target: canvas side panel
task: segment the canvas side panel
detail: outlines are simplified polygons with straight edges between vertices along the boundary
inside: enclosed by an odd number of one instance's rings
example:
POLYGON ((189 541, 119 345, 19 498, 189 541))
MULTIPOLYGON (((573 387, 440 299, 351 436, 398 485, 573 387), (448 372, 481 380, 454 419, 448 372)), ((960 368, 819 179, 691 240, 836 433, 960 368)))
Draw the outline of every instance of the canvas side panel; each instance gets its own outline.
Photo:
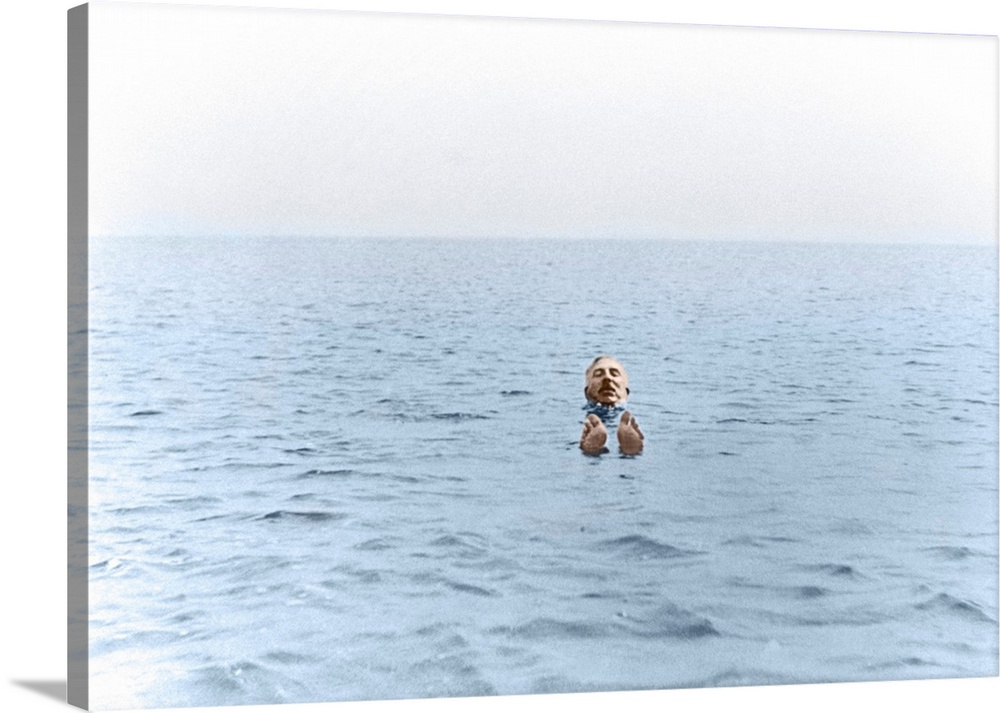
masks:
POLYGON ((88 372, 88 10, 86 4, 68 10, 68 286, 67 423, 68 509, 68 661, 67 698, 69 704, 85 709, 88 705, 88 372))

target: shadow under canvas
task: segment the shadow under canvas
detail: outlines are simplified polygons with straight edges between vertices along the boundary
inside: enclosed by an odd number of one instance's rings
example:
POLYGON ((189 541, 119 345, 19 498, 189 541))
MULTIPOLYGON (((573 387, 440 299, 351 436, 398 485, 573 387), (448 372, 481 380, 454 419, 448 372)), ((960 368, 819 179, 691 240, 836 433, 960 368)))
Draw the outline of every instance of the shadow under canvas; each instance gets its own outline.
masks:
POLYGON ((66 680, 13 680, 12 683, 40 694, 47 697, 52 698, 61 702, 66 702, 66 692, 67 684, 66 680))

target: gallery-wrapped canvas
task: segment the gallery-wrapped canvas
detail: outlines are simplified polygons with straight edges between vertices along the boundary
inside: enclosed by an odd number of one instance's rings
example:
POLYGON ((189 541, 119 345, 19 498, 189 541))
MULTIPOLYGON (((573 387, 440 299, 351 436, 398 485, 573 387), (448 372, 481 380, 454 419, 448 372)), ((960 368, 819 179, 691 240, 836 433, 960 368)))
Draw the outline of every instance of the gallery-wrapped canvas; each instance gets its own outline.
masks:
POLYGON ((97 710, 991 676, 998 675, 997 37, 100 3, 69 10, 69 702, 97 710))

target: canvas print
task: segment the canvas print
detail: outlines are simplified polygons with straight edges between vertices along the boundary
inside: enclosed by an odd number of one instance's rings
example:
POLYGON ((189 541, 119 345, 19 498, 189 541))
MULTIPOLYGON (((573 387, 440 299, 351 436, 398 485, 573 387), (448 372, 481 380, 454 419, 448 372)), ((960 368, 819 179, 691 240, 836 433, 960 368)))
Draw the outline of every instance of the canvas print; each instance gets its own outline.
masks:
POLYGON ((69 690, 71 703, 99 710, 990 676, 998 675, 997 37, 277 10, 96 2, 70 10, 69 690))

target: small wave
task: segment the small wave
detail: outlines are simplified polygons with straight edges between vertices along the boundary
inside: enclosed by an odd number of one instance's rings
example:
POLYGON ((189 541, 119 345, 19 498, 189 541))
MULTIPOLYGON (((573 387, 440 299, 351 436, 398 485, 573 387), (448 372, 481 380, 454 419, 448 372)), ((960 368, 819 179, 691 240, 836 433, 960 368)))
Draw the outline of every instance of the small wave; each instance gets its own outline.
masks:
POLYGON ((347 518, 346 514, 317 511, 297 511, 277 510, 266 514, 259 518, 262 520, 277 520, 287 518, 299 519, 314 522, 322 522, 347 518))
POLYGON ((730 668, 708 678, 684 684, 684 688, 699 688, 728 687, 750 685, 766 685, 796 683, 796 679, 784 673, 780 674, 758 669, 752 669, 742 670, 734 668, 730 668))
POLYGON ((478 596, 487 597, 495 597, 496 593, 491 590, 474 585, 459 582, 447 581, 446 579, 445 584, 453 590, 478 596))
MULTIPOLYGON (((455 550, 458 557, 466 559, 483 557, 487 551, 485 547, 470 542, 467 537, 455 535, 444 535, 431 541, 430 545, 436 548, 455 550)), ((477 537, 469 533, 468 537, 477 537)))
POLYGON ((272 462, 248 462, 229 458, 226 462, 214 467, 239 470, 260 469, 270 470, 288 467, 295 464, 288 462, 282 462, 278 461, 272 462))
POLYGON ((462 421, 463 420, 487 420, 491 417, 485 415, 473 413, 459 412, 451 412, 447 413, 438 413, 430 414, 430 418, 440 420, 462 421))
POLYGON ((195 672, 194 682, 198 688, 205 689, 204 694, 208 700, 217 701, 224 705, 239 704, 259 704, 282 703, 305 699, 309 694, 308 689, 289 676, 282 675, 267 667, 246 660, 229 665, 215 665, 203 668, 195 672))
POLYGON ((699 616, 672 603, 668 603, 658 607, 647 616, 637 617, 630 613, 620 613, 620 626, 634 635, 646 638, 672 638, 689 640, 721 635, 709 619, 699 616))
POLYGON ((821 572, 833 577, 848 579, 862 579, 863 575, 855 568, 849 565, 831 563, 809 566, 805 569, 821 572))
POLYGON ((169 629, 147 629, 136 631, 120 638, 116 637, 110 637, 92 642, 90 656, 99 657, 110 653, 136 649, 159 650, 167 648, 186 637, 186 634, 169 629))
POLYGON ((501 626, 490 629, 490 633, 508 636, 514 638, 532 640, 556 638, 563 639, 591 639, 611 636, 614 632, 614 628, 610 622, 590 622, 566 621, 549 618, 537 618, 523 624, 515 626, 501 626))
POLYGON ((570 692, 579 692, 586 689, 580 682, 562 675, 547 675, 535 679, 531 684, 529 690, 530 694, 544 694, 570 692))
POLYGON ((955 561, 963 560, 978 554, 968 547, 960 546, 961 547, 950 546, 935 546, 924 549, 924 551, 935 555, 944 560, 955 561))
POLYGON ((421 478, 415 476, 409 475, 405 475, 394 474, 386 476, 391 480, 395 482, 410 483, 417 483, 421 482, 421 478))
POLYGON ((838 518, 836 522, 831 526, 830 530, 838 533, 850 535, 867 535, 874 534, 874 531, 870 524, 863 520, 856 518, 838 518))
POLYGON ((949 613, 972 621, 988 623, 996 623, 978 605, 970 601, 956 598, 946 593, 941 593, 931 599, 916 605, 915 608, 922 611, 949 613))
POLYGON ((189 506, 193 507, 205 505, 217 504, 223 502, 222 498, 211 496, 193 496, 189 497, 183 497, 167 498, 165 502, 172 505, 189 506))
POLYGON ((767 545, 762 544, 758 539, 747 535, 745 535, 727 539, 722 542, 723 545, 736 545, 753 547, 758 548, 763 548, 767 545))
POLYGON ((614 539, 602 541, 597 545, 603 549, 613 549, 641 559, 662 559, 683 557, 698 554, 698 552, 681 549, 641 535, 629 535, 614 539))
POLYGON ((629 612, 621 611, 611 620, 565 620, 546 617, 538 618, 516 626, 503 626, 490 629, 491 633, 529 640, 550 639, 593 639, 619 636, 623 634, 644 638, 666 638, 688 640, 721 635, 707 618, 695 615, 672 604, 666 604, 645 615, 637 616, 629 612))
POLYGON ((163 511, 162 507, 158 505, 139 505, 135 506, 116 508, 109 511, 111 514, 118 515, 146 514, 155 513, 159 513, 163 511))
POLYGON ((163 414, 163 411, 151 409, 146 410, 142 410, 136 411, 130 414, 130 417, 143 417, 159 415, 163 414))
POLYGON ((501 396, 507 397, 526 396, 531 395, 532 392, 524 390, 518 390, 505 390, 500 392, 501 396))
POLYGON ((482 539, 481 536, 471 533, 460 533, 453 535, 443 535, 431 541, 431 544, 438 546, 453 546, 457 545, 462 546, 470 544, 463 537, 475 539, 482 539))
POLYGON ((120 569, 126 566, 125 562, 117 558, 112 558, 106 559, 89 565, 89 568, 95 570, 105 570, 110 571, 120 569))
POLYGON ((95 574, 99 573, 104 576, 120 579, 132 579, 146 577, 148 573, 146 568, 135 561, 122 559, 117 557, 112 557, 108 559, 88 566, 95 574))
MULTIPOLYGON (((421 637, 434 637, 447 634, 450 628, 444 624, 439 622, 418 628, 414 633, 421 637)), ((463 640, 463 645, 468 643, 463 640)))
POLYGON ((797 597, 803 599, 813 599, 825 596, 830 591, 822 587, 808 585, 793 588, 792 592, 797 597))
MULTIPOLYGON (((335 571, 346 575, 355 581, 365 584, 373 584, 382 582, 382 573, 374 569, 363 569, 344 565, 334 567, 335 571)), ((341 581, 332 579, 321 581, 319 585, 332 589, 340 590, 344 587, 341 581)))
POLYGON ((304 664, 320 662, 321 657, 283 650, 274 650, 265 654, 262 658, 281 664, 304 664))
POLYGON ((407 423, 424 423, 430 421, 455 421, 488 420, 493 417, 482 413, 460 412, 443 412, 427 413, 414 406, 393 404, 398 408, 391 410, 386 409, 372 410, 363 410, 355 412, 352 416, 359 417, 369 417, 407 423))
POLYGON ((206 611, 201 609, 197 609, 195 610, 184 611, 172 616, 167 619, 168 623, 176 625, 186 624, 203 619, 206 617, 206 611))
POLYGON ((935 662, 914 656, 899 658, 867 666, 866 668, 873 671, 894 670, 914 668, 923 668, 937 666, 935 662))
POLYGON ((357 544, 353 546, 354 549, 362 551, 380 551, 394 548, 396 546, 382 538, 374 538, 357 544))
POLYGON ((414 663, 410 667, 410 673, 426 683, 426 695, 433 697, 458 697, 496 695, 497 691, 492 684, 484 679, 479 668, 473 662, 472 657, 464 653, 450 654, 439 652, 431 657, 414 663))
POLYGON ((350 469, 336 469, 332 470, 316 469, 311 469, 296 476, 299 479, 306 479, 318 477, 333 476, 346 476, 356 474, 357 471, 350 469))

